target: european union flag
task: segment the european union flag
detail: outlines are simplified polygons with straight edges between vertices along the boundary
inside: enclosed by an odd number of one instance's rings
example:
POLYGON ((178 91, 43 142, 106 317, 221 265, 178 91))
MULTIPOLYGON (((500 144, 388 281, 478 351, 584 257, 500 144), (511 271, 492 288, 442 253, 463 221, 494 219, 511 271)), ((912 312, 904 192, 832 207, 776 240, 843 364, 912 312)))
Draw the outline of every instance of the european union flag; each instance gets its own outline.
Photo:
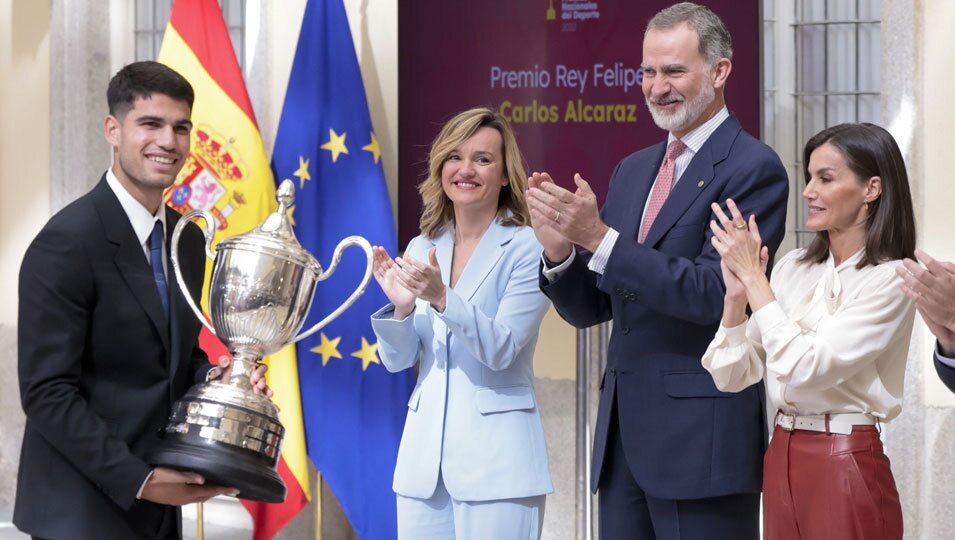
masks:
MULTIPOLYGON (((396 237, 393 216, 384 177, 379 146, 371 121, 361 76, 342 0, 311 0, 307 3, 273 153, 275 180, 290 179, 296 183, 296 198, 293 216, 297 238, 327 269, 335 247, 346 236, 359 235, 395 254, 396 237)), ((300 384, 308 454, 338 498, 353 527, 363 539, 396 538, 395 496, 391 488, 397 450, 407 410, 407 401, 414 384, 413 370, 391 375, 381 366, 369 316, 388 301, 373 280, 363 297, 321 332, 297 344, 300 384)), ((345 301, 364 275, 366 259, 360 248, 347 248, 336 272, 327 280, 317 284, 314 302, 304 329, 309 328, 345 301)))

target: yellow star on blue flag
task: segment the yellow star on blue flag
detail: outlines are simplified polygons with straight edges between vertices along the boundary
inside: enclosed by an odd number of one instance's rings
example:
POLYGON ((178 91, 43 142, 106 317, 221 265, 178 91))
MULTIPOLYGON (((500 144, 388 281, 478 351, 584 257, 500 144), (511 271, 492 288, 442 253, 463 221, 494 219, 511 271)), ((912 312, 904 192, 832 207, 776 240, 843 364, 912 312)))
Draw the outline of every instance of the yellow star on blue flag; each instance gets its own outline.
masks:
POLYGON ((373 159, 376 165, 378 163, 381 155, 380 148, 378 141, 374 133, 373 132, 370 134, 371 142, 367 145, 361 149, 372 153, 373 159))
POLYGON ((340 154, 348 154, 348 150, 345 144, 345 139, 348 134, 344 132, 339 136, 334 130, 334 129, 329 128, 329 141, 319 147, 322 149, 330 151, 332 155, 332 162, 336 163, 340 154))
POLYGON ((302 156, 299 156, 299 168, 292 174, 300 179, 300 189, 303 189, 307 180, 311 180, 308 170, 309 161, 302 156))
POLYGON ((365 337, 361 337, 361 349, 352 353, 351 356, 361 359, 362 363, 362 370, 366 371, 369 365, 373 363, 376 364, 381 364, 377 352, 378 343, 370 344, 365 337))
POLYGON ((319 346, 311 348, 310 351, 322 355, 322 365, 326 366, 330 358, 337 358, 341 360, 342 356, 337 348, 342 337, 338 337, 332 340, 328 339, 325 333, 320 334, 321 343, 319 346))

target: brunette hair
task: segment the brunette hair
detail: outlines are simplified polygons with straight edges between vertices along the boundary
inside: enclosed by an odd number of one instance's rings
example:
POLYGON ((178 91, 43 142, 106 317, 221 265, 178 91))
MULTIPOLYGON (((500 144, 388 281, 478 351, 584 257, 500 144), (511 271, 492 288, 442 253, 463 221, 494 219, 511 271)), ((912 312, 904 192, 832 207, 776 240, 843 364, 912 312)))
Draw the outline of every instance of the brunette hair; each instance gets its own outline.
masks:
MULTIPOLYGON (((879 197, 869 202, 865 225, 865 253, 856 267, 860 268, 890 260, 913 258, 916 241, 916 231, 912 199, 904 161, 900 150, 894 138, 882 127, 867 123, 850 124, 846 123, 826 128, 808 140, 803 153, 806 184, 812 179, 807 165, 814 150, 825 144, 831 145, 842 155, 851 171, 855 174, 861 183, 877 175, 881 180, 881 193, 879 197)), ((827 231, 819 231, 799 260, 803 262, 822 263, 829 257, 829 237, 827 231)))
POLYGON ((115 74, 109 83, 107 90, 107 101, 109 109, 109 114, 121 120, 132 108, 136 99, 143 98, 150 98, 153 93, 162 94, 179 101, 187 103, 191 111, 194 100, 194 91, 191 85, 182 75, 165 65, 154 61, 142 61, 128 64, 115 74))

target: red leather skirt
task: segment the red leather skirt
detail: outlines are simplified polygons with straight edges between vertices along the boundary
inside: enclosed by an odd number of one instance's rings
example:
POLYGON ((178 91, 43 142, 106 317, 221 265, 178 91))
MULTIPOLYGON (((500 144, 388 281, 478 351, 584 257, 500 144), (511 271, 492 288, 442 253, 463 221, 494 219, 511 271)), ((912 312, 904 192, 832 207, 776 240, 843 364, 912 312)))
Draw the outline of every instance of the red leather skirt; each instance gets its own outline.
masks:
POLYGON ((764 539, 769 540, 901 540, 903 535, 901 507, 889 460, 885 455, 876 426, 855 426, 851 435, 846 435, 800 430, 789 432, 777 426, 764 459, 763 503, 764 521, 764 539))

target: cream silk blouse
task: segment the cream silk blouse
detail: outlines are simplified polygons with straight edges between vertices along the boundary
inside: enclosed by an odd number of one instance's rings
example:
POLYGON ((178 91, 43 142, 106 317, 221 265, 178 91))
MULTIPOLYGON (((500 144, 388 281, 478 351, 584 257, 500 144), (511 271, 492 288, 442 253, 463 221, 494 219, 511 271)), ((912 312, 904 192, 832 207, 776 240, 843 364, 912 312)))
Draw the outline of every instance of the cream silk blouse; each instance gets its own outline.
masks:
POLYGON ((812 264, 797 262, 805 250, 795 250, 783 257, 774 268, 770 284, 777 300, 761 308, 745 323, 732 328, 720 327, 702 359, 703 366, 711 373, 717 387, 723 391, 737 392, 765 377, 770 410, 779 409, 788 414, 868 413, 887 422, 900 413, 905 366, 914 320, 915 306, 900 290, 895 268, 902 264, 899 259, 857 270, 856 265, 863 255, 861 250, 837 267, 831 254, 826 263, 812 264))

